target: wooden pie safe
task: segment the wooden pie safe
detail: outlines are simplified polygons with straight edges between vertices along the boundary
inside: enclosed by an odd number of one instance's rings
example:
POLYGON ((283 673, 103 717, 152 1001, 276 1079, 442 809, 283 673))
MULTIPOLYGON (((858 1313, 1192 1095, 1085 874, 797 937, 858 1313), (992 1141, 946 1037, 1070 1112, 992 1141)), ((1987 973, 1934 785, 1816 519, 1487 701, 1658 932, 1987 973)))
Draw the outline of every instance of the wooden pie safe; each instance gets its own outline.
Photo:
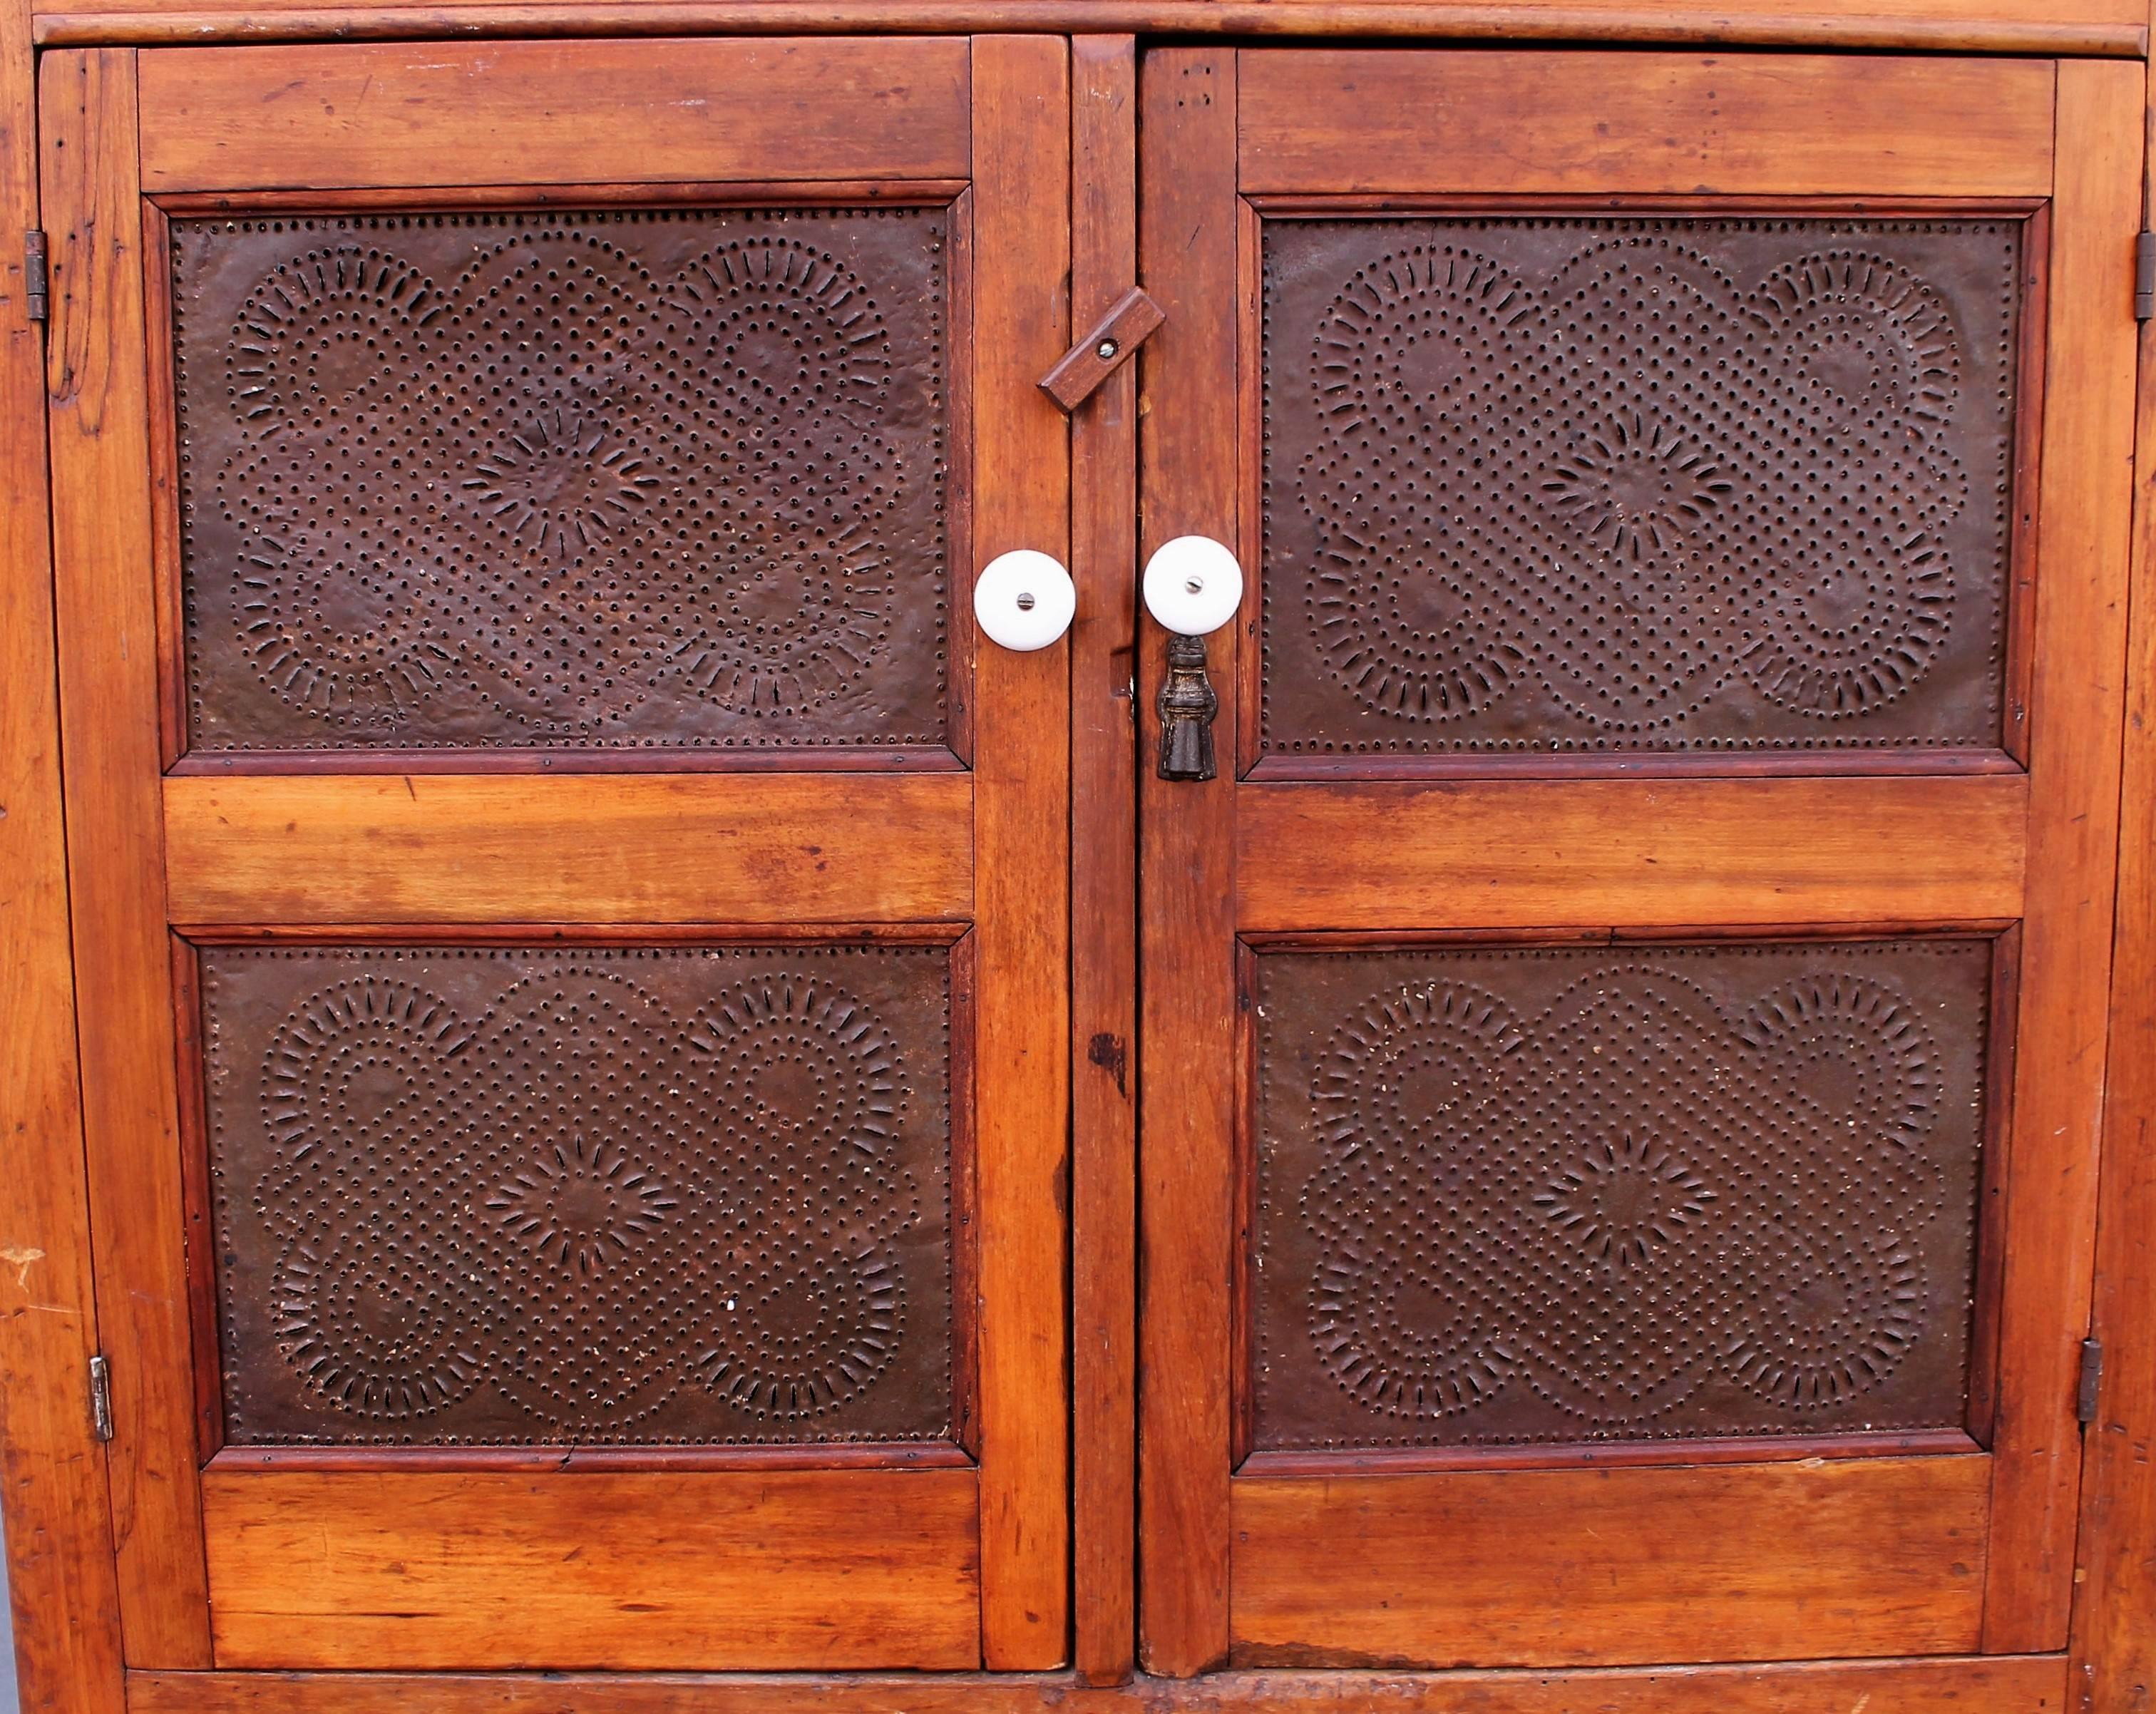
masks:
POLYGON ((80 1701, 157 1711, 1148 1706, 2051 1711, 2067 1706, 2118 844, 2143 78, 2136 61, 2005 44, 1987 53, 886 33, 178 44, 151 13, 48 43, 37 66, 59 754, 103 1504, 80 1701), (1194 535, 1233 551, 1241 605, 1179 659, 1194 707, 1163 702, 1170 634, 1140 601, 1147 557, 1194 535), (1019 548, 1070 567, 1075 622, 1045 648, 1003 648, 976 622, 976 574, 1019 548))

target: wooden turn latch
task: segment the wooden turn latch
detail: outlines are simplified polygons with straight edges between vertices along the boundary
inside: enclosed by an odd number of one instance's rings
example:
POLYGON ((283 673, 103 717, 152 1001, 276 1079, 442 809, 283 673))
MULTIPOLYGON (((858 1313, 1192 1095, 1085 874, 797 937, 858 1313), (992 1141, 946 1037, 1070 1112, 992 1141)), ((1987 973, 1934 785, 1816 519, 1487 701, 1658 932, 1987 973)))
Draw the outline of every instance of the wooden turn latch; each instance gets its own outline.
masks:
POLYGON ((1134 286, 1117 301, 1090 331, 1078 340, 1037 384, 1067 414, 1075 410, 1165 321, 1165 313, 1142 289, 1134 286))

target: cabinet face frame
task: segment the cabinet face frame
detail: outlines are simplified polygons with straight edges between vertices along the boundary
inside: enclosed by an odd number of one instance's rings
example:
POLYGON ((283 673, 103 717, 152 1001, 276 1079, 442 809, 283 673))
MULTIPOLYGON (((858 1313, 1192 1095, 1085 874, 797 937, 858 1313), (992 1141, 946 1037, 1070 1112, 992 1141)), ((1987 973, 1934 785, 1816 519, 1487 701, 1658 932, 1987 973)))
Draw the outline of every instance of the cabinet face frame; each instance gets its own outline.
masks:
MULTIPOLYGON (((1409 1512, 1441 1533, 1525 1506, 1507 1540, 1535 1535, 1527 1516, 1590 1502, 1527 1470, 1462 1477, 1451 1523, 1444 1476, 1377 1475, 1387 1458, 1261 1454, 1239 1474, 1235 1352, 1245 1336, 1233 1287, 1248 1242, 1240 1024, 1252 1002, 1237 986, 1230 948, 1260 937, 1352 947, 1448 933, 1780 938, 2023 921, 2009 1208, 1984 1251, 2004 1275, 1998 1414, 1984 1470, 1913 1460, 1910 1481, 1944 1482, 1930 1547, 1939 1622, 1905 1629, 1897 1589, 1856 1586, 1906 1547, 1847 1543, 1848 1601, 1887 1619, 1849 1652, 2031 1651, 2064 1645, 2074 1563, 2073 1378, 2087 1296, 2107 952, 2125 547, 2121 495, 2087 470, 2128 447, 2129 319, 2116 285, 2116 233, 2130 225, 2138 168, 2134 73, 2081 62, 1917 61, 1387 49, 1191 47, 1148 54, 1142 79, 1145 285, 1170 318, 1146 352, 1145 547, 1187 531, 1237 542, 1245 567, 1257 567, 1259 228, 1266 214, 1512 208, 1753 212, 1793 197, 1861 218, 1948 197, 1968 209, 2048 219, 2049 290, 2027 300, 2049 328, 2041 444, 2037 592, 2025 658, 2036 663, 2030 751, 1903 773, 1834 759, 1629 757, 1624 766, 1455 757, 1262 762, 1240 780, 1142 783, 1141 904, 1145 1003, 1143 1372, 1178 1376, 1178 1396, 1142 1398, 1143 1659, 1166 1673, 1277 1662, 1485 1660, 1504 1625, 1418 1653, 1436 1600, 1393 1553, 1389 1520, 1409 1512), (1937 871, 1929 829, 1972 813, 1956 848, 1989 873, 1937 871), (1982 1593, 1944 1576, 1972 1530, 1991 1542, 1982 1593), (1324 1624, 1328 1588, 1368 1623, 1324 1624), (1840 810, 1805 815, 1811 793, 1850 795, 1840 810), (1751 805, 1716 832, 1716 800, 1751 805)), ((1222 751, 1250 762, 1259 576, 1252 572, 1240 620, 1209 639, 1222 751)), ((1715 1619, 1625 1604, 1606 1646, 1689 1658, 1715 1619)), ((1623 1514, 1681 1485, 1641 1468, 1597 1477, 1623 1514)), ((1566 1642, 1515 1640, 1508 1665, 1554 1665, 1596 1658, 1568 1626, 1566 1642)), ((1158 630, 1142 639, 1141 710, 1160 680, 1158 630)), ((1890 1482, 1887 1464, 1822 1465, 1850 1483, 1890 1482)), ((1556 1574, 1532 1553, 1521 1590, 1556 1574)), ((1882 1519, 1904 1502, 1881 1496, 1863 1510, 1882 1519)), ((1731 1563, 1717 1574, 1771 1587, 1731 1563)))

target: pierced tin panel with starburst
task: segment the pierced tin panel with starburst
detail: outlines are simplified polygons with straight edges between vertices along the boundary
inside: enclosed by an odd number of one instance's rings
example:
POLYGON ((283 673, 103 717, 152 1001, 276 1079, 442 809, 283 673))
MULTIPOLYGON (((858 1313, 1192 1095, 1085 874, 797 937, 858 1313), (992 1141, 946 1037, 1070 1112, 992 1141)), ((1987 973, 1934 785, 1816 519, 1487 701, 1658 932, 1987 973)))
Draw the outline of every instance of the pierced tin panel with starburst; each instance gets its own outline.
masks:
POLYGON ((235 1444, 791 1443, 946 1439, 953 1431, 949 952, 945 948, 204 948, 200 964, 226 1439, 235 1444))
POLYGON ((942 744, 948 736, 949 219, 940 208, 381 214, 174 221, 171 240, 188 742, 197 751, 590 747, 716 750, 942 744))
POLYGON ((1991 943, 1954 939, 1872 942, 1260 954, 1256 962, 1259 1070, 1251 1299, 1255 1440, 1260 1449, 1445 1447, 1963 1427, 1969 1398, 1991 943))
POLYGON ((1262 749, 1269 755, 1840 750, 2002 744, 2022 233, 2018 221, 1511 218, 1268 220, 1264 226, 1264 494, 1262 749))

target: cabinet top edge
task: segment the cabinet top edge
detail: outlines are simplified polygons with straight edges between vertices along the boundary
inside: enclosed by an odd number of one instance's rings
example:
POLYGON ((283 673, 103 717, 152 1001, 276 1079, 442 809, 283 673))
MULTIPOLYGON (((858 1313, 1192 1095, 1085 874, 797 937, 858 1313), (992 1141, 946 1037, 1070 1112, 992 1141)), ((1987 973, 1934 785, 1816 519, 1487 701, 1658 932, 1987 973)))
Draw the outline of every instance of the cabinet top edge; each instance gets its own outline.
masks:
POLYGON ((1708 48, 1784 48, 2133 58, 2147 54, 2148 28, 2122 0, 2053 0, 2046 18, 2041 0, 1815 0, 1803 8, 1725 9, 1706 0, 1671 0, 1662 5, 1599 0, 918 0, 901 7, 889 0, 521 0, 521 3, 383 4, 367 0, 320 0, 313 6, 249 9, 182 0, 95 0, 80 10, 57 5, 35 13, 34 40, 44 47, 708 35, 947 34, 978 32, 1200 35, 1272 44, 1293 39, 1595 44, 1708 48))

